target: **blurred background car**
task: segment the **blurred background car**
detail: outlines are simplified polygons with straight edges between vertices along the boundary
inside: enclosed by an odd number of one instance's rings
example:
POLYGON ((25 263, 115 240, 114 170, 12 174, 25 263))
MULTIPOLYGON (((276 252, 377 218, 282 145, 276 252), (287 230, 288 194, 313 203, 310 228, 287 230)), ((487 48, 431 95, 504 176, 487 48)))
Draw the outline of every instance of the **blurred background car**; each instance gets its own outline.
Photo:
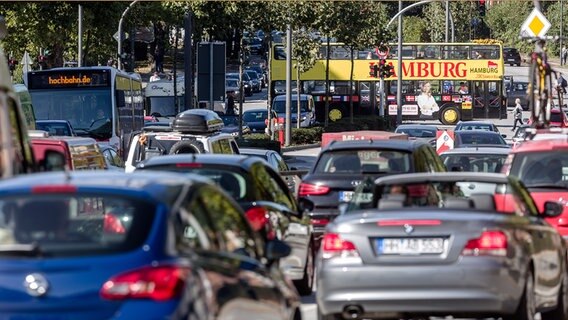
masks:
POLYGON ((493 173, 500 173, 503 165, 510 151, 508 148, 478 147, 472 147, 468 148, 456 148, 443 152, 440 156, 448 171, 486 172, 493 173))
POLYGON ((277 261, 290 252, 289 246, 277 239, 266 243, 251 228, 239 206, 225 193, 206 179, 196 176, 163 173, 107 173, 75 173, 39 174, 0 182, 0 258, 0 312, 3 317, 14 318, 37 317, 55 319, 175 319, 240 317, 249 320, 252 310, 260 310, 269 318, 289 320, 299 313, 299 298, 280 272, 277 261))
POLYGON ((514 108, 516 104, 515 101, 517 98, 521 100, 520 101, 521 106, 525 111, 529 110, 527 95, 528 82, 522 82, 516 81, 511 83, 511 84, 507 89, 507 108, 514 108))
POLYGON ((566 243, 552 226, 544 222, 545 218, 557 217, 563 208, 560 203, 550 201, 544 210, 539 211, 523 185, 515 178, 493 173, 469 173, 447 172, 394 175, 377 179, 368 189, 360 188, 359 192, 371 192, 372 199, 355 195, 346 212, 333 221, 326 230, 317 260, 317 290, 316 295, 318 319, 426 319, 433 315, 456 318, 535 319, 534 314, 541 311, 542 319, 566 319, 568 311, 563 303, 568 297, 564 288, 568 283, 566 260, 566 243))
POLYGON ((499 132, 499 130, 496 125, 492 122, 488 121, 459 121, 456 125, 454 129, 454 131, 466 130, 479 130, 486 131, 499 132))
POLYGON ((243 120, 250 129, 252 133, 265 133, 266 128, 267 126, 266 122, 268 118, 268 111, 265 109, 250 109, 243 112, 243 120))
POLYGON ((407 134, 410 138, 424 141, 431 144, 431 145, 435 145, 436 137, 438 129, 436 126, 426 125, 402 124, 395 129, 395 133, 402 133, 407 134))
POLYGON ((461 130, 459 131, 454 131, 454 148, 472 147, 481 146, 489 146, 509 148, 510 147, 501 134, 492 131, 470 130, 461 130))
MULTIPOLYGON (((231 115, 219 114, 219 115, 222 120, 224 124, 224 126, 221 130, 222 133, 228 133, 234 136, 238 136, 239 132, 239 128, 241 127, 239 121, 239 117, 235 115, 231 115)), ((251 133, 251 129, 245 124, 243 119, 242 134, 244 134, 242 135, 251 133)))
POLYGON ((503 55, 504 61, 505 63, 510 65, 511 66, 515 65, 517 66, 521 66, 521 64, 522 60, 519 52, 516 48, 506 47, 507 48, 503 48, 503 55))
POLYGON ((153 170, 158 171, 170 171, 178 173, 193 173, 209 178, 229 194, 242 207, 244 214, 253 225, 253 229, 261 234, 266 241, 277 239, 284 241, 293 248, 291 254, 287 257, 280 260, 279 264, 286 276, 293 281, 300 295, 311 295, 313 284, 315 245, 313 234, 313 230, 305 211, 310 211, 314 208, 302 206, 310 201, 298 202, 277 172, 264 160, 257 157, 252 157, 237 155, 232 156, 208 155, 176 155, 152 158, 138 165, 137 171, 153 170))

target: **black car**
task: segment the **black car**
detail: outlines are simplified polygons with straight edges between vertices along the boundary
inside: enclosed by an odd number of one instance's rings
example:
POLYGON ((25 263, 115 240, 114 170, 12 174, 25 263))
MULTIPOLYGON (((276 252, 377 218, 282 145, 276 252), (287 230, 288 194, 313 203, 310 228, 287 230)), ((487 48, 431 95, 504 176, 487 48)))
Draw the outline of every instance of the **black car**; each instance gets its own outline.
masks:
POLYGON ((367 178, 375 178, 392 174, 419 172, 442 172, 446 171, 445 167, 434 148, 427 142, 415 140, 364 140, 359 141, 341 141, 333 142, 323 149, 313 167, 303 179, 298 192, 299 199, 310 199, 314 204, 314 209, 310 216, 316 235, 320 238, 327 224, 339 214, 339 204, 350 202, 354 193, 354 188, 360 184, 367 178))
POLYGON ((251 109, 243 112, 243 120, 247 125, 250 129, 252 133, 265 133, 266 125, 266 121, 268 118, 268 111, 265 109, 251 109))
POLYGON ((502 135, 496 132, 491 131, 473 130, 462 130, 458 131, 454 131, 455 140, 454 141, 454 148, 485 146, 503 147, 508 148, 510 147, 504 139, 502 135))
POLYGON ((528 82, 515 81, 508 86, 507 91, 507 107, 515 107, 516 104, 515 101, 517 98, 521 100, 520 101, 521 106, 525 111, 529 110, 528 104, 527 95, 528 82))
POLYGON ((504 48, 503 50, 504 60, 505 64, 509 64, 511 66, 515 65, 520 67, 521 63, 521 59, 522 61, 519 51, 515 48, 504 48))
POLYGON ((243 209, 253 228, 261 233, 266 241, 273 239, 283 240, 293 248, 290 256, 279 260, 283 273, 293 280, 299 293, 303 295, 309 295, 312 291, 314 267, 313 260, 315 252, 312 228, 304 211, 311 211, 308 201, 304 201, 300 204, 289 190, 287 185, 273 168, 265 161, 259 157, 204 155, 177 155, 157 157, 152 158, 138 165, 137 170, 156 170, 192 173, 207 177, 212 180, 229 194, 243 209))

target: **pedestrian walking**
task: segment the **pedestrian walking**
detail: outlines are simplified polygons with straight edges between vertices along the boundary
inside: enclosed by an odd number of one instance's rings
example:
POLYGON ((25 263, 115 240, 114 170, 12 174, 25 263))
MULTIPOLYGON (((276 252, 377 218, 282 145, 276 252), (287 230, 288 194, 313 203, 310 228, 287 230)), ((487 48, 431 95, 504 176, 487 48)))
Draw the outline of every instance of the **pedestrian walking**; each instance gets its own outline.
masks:
POLYGON ((568 48, 567 50, 566 46, 563 46, 561 52, 561 65, 566 65, 566 63, 568 56, 568 48))
POLYGON ((517 121, 521 127, 523 125, 522 118, 522 112, 523 110, 520 102, 521 102, 519 98, 518 97, 515 101, 515 107, 513 111, 514 117, 514 122, 513 126, 512 131, 515 131, 517 127, 517 121))
POLYGON ((235 105, 234 94, 231 92, 229 92, 227 96, 226 111, 225 110, 226 115, 235 115, 235 105))

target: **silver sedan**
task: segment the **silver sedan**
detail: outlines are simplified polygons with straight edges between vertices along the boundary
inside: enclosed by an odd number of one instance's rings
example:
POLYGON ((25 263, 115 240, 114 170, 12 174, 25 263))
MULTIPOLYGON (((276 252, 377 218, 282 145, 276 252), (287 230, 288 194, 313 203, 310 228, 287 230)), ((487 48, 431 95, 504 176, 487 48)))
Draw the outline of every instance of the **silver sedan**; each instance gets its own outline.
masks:
POLYGON ((361 185, 348 209, 327 227, 317 259, 317 302, 319 319, 393 319, 435 316, 451 316, 465 318, 503 317, 508 320, 532 320, 539 311, 543 320, 568 319, 568 281, 566 265, 566 245, 556 230, 545 221, 545 217, 558 216, 563 208, 557 202, 547 202, 544 212, 539 212, 528 192, 516 179, 493 173, 452 173, 394 175, 361 185))

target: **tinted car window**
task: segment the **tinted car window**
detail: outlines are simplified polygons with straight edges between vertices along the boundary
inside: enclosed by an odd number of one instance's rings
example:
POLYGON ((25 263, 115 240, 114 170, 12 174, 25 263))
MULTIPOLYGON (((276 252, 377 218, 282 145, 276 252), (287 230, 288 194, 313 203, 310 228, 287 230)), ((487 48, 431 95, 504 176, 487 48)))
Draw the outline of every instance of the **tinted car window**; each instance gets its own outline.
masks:
POLYGON ((395 133, 402 133, 406 134, 411 137, 424 138, 435 138, 437 133, 436 130, 425 129, 417 128, 404 128, 400 129, 396 129, 395 133))
POLYGON ((563 122, 563 117, 561 113, 551 113, 550 118, 550 122, 563 122))
POLYGON ((333 174, 340 173, 348 174, 366 172, 371 172, 400 173, 409 172, 411 168, 411 157, 409 153, 405 152, 389 150, 341 150, 339 151, 329 151, 322 154, 315 168, 315 173, 333 174))
POLYGON ((505 161, 507 154, 447 154, 441 156, 445 166, 451 171, 461 171, 484 172, 492 172, 499 173, 505 161))
POLYGON ((535 152, 519 153, 515 155, 513 163, 511 167, 510 174, 518 177, 528 187, 545 186, 549 185, 568 186, 568 154, 564 152, 554 151, 547 152, 543 151, 535 152))
POLYGON ((471 133, 460 133, 461 144, 486 144, 503 145, 507 145, 506 141, 498 134, 483 134, 483 135, 472 132, 471 133))
POLYGON ((92 194, 86 195, 54 195, 44 196, 35 194, 0 198, 0 254, 2 254, 2 246, 16 244, 38 244, 40 252, 46 256, 78 256, 128 251, 137 248, 142 245, 149 233, 154 217, 155 205, 141 200, 113 196, 92 194))
POLYGON ((49 132, 50 135, 61 136, 72 136, 72 133, 69 126, 64 123, 37 123, 36 121, 36 126, 37 130, 41 130, 49 132))
POLYGON ((259 112, 245 112, 243 115, 243 121, 248 122, 261 122, 268 118, 268 112, 266 111, 261 111, 259 112))

